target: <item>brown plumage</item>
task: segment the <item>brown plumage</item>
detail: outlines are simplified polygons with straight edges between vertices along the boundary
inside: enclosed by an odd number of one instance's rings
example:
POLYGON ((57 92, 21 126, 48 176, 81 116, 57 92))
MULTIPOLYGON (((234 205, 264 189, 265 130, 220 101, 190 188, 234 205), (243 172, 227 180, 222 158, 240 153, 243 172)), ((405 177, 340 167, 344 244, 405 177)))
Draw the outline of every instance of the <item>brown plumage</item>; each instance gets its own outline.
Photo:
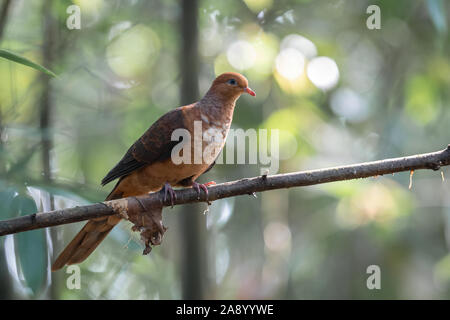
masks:
MULTIPOLYGON (((215 79, 211 87, 202 99, 195 103, 172 110, 162 116, 132 145, 120 161, 105 177, 102 181, 102 186, 116 179, 120 179, 106 199, 111 200, 125 197, 142 195, 160 190, 166 183, 175 186, 198 186, 195 180, 214 165, 214 160, 222 149, 231 124, 235 103, 242 93, 248 93, 254 96, 254 92, 249 88, 247 79, 240 74, 231 72, 222 74, 215 79), (191 135, 191 163, 173 164, 171 157, 172 149, 181 141, 171 141, 172 133, 175 129, 186 129, 191 135), (194 121, 199 121, 202 126, 202 156, 204 150, 211 150, 201 163, 194 163, 195 146, 194 139, 194 121)), ((53 272, 67 265, 80 263, 88 257, 112 229, 121 220, 121 216, 110 216, 90 220, 75 237, 58 257, 52 267, 53 272)))

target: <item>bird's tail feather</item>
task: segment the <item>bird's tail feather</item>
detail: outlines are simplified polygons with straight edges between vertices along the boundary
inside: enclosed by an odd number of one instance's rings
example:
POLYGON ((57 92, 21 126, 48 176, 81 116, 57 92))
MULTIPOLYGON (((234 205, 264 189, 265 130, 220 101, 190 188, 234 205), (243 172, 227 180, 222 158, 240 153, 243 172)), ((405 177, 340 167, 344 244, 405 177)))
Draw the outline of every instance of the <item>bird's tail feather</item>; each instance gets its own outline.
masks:
POLYGON ((80 263, 86 259, 95 249, 121 219, 119 216, 110 216, 90 220, 80 231, 64 250, 58 257, 52 266, 52 271, 55 271, 67 265, 80 263))
MULTIPOLYGON (((60 269, 66 265, 80 263, 86 259, 96 248, 114 227, 114 226, 120 222, 121 217, 117 215, 102 217, 89 220, 85 226, 80 231, 58 257, 52 266, 52 272, 60 269)), ((113 190, 106 200, 113 200, 121 197, 122 193, 115 192, 117 188, 114 188, 113 190)))

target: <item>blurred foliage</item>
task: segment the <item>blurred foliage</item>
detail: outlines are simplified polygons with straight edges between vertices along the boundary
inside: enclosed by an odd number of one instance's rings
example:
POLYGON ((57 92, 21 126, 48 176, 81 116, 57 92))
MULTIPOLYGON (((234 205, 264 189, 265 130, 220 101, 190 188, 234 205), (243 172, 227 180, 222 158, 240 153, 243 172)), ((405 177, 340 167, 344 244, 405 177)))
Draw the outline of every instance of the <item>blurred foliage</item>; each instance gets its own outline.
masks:
MULTIPOLYGON (((450 44, 448 32, 450 2, 441 0, 360 1, 284 0, 202 0, 199 9, 200 92, 204 93, 216 75, 227 70, 244 73, 258 96, 239 98, 233 121, 233 128, 280 130, 279 172, 311 169, 440 150, 450 142, 450 44), (366 8, 373 3, 381 8, 381 30, 368 30, 366 8)), ((450 298, 450 208, 448 179, 443 181, 439 172, 417 171, 410 191, 408 173, 258 194, 258 198, 242 197, 214 202, 204 219, 207 226, 208 298, 450 298), (367 267, 373 264, 381 266, 381 290, 367 290, 367 267)), ((110 0, 53 1, 50 14, 57 22, 55 52, 51 68, 59 77, 51 79, 53 149, 51 153, 52 182, 43 176, 39 105, 43 89, 41 72, 0 58, 0 220, 47 209, 73 206, 103 200, 112 186, 101 188, 98 183, 134 141, 161 115, 179 104, 179 37, 178 22, 181 8, 178 1, 110 0), (81 30, 66 30, 67 7, 72 4, 81 6, 81 30)), ((170 227, 161 246, 142 257, 142 243, 123 221, 81 267, 81 290, 69 290, 64 283, 69 275, 63 271, 50 275, 47 264, 78 231, 80 223, 4 237, 0 251, 14 285, 11 298, 112 299, 181 299, 180 250, 176 216, 180 208, 165 211, 165 225, 170 227)), ((42 62, 43 24, 42 10, 46 0, 16 0, 10 12, 0 47, 33 61, 42 62)), ((218 164, 204 179, 221 182, 260 174, 261 163, 244 165, 218 164)), ((442 168, 443 177, 450 177, 450 170, 442 168)))
MULTIPOLYGON (((48 268, 47 263, 47 252, 45 235, 44 230, 40 229, 14 235, 15 241, 15 246, 18 257, 17 263, 20 265, 25 285, 31 289, 33 294, 36 294, 38 290, 42 287, 45 279, 42 275, 45 275, 48 268)), ((29 215, 37 212, 37 208, 33 198, 25 195, 17 195, 13 200, 11 204, 11 211, 17 216, 29 215)))

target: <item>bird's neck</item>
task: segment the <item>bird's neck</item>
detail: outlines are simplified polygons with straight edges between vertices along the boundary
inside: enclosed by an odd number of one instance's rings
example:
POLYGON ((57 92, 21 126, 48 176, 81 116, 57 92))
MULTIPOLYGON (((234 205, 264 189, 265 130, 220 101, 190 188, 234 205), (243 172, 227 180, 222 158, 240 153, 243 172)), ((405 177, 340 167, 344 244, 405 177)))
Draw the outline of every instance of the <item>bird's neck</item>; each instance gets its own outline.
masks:
POLYGON ((209 91, 198 103, 201 113, 209 118, 213 121, 220 122, 224 122, 231 123, 231 122, 236 101, 238 97, 227 97, 217 94, 213 92, 209 91))

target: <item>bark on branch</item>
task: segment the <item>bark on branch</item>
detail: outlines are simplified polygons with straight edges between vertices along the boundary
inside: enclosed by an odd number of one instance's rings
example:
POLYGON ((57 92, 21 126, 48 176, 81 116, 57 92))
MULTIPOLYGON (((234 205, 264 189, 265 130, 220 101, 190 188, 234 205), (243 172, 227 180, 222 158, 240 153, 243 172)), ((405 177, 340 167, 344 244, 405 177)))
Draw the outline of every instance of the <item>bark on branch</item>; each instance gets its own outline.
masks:
MULTIPOLYGON (((350 165, 337 167, 268 176, 261 176, 224 183, 209 187, 209 194, 208 201, 214 201, 220 199, 241 195, 246 195, 269 190, 313 185, 344 180, 348 180, 421 169, 439 170, 443 166, 450 165, 450 144, 446 149, 436 152, 350 165)), ((77 207, 34 214, 8 220, 0 221, 0 236, 41 228, 71 223, 109 215, 120 214, 127 218, 128 212, 141 210, 142 204, 146 207, 170 206, 170 201, 164 202, 160 191, 144 196, 140 196, 138 201, 132 197, 77 207)), ((199 198, 195 190, 191 188, 176 190, 175 205, 206 201, 206 195, 202 192, 199 198)))

